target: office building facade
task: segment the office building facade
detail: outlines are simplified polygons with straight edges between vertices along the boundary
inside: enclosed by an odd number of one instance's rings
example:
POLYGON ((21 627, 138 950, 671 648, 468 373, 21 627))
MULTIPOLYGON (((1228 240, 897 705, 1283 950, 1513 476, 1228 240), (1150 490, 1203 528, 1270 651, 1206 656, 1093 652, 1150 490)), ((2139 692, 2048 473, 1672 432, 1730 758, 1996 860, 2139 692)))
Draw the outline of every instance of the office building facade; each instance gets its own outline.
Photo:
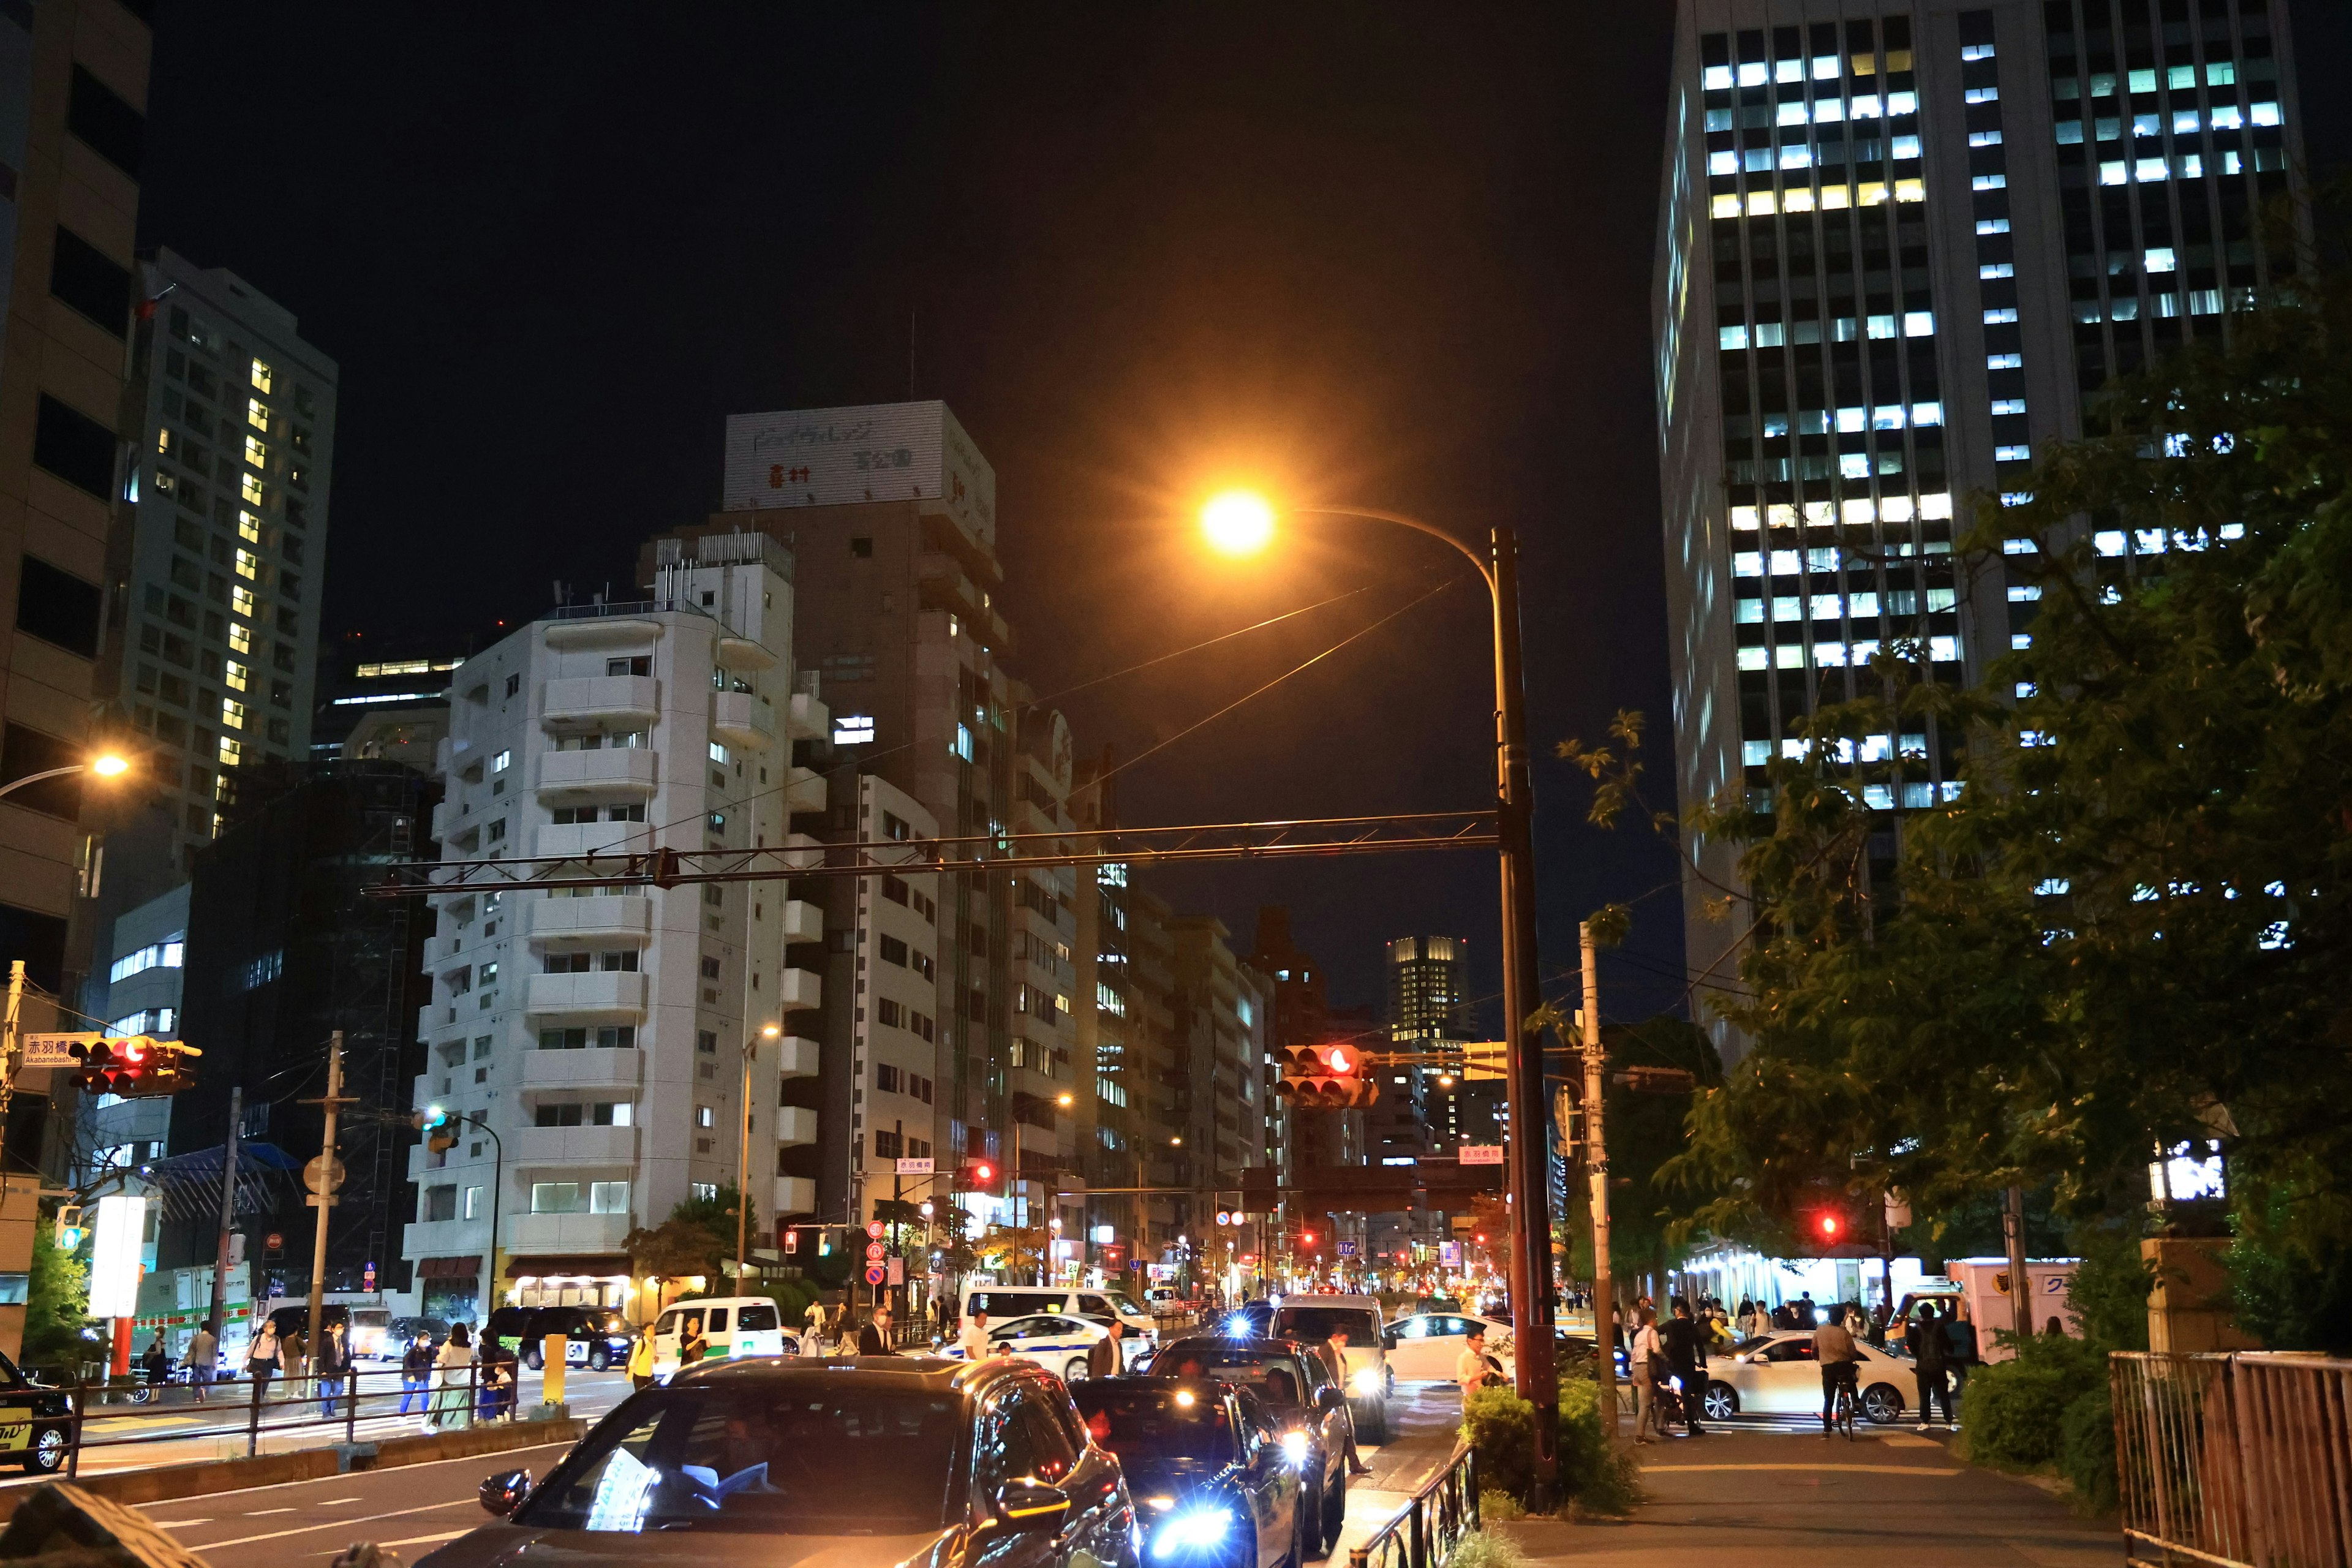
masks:
MULTIPOLYGON (((1976 498, 2014 504, 2042 444, 2081 433, 2085 402, 2111 374, 2229 331, 2231 310, 2292 270, 2291 251, 2264 241, 2264 205, 2298 195, 2297 111, 2285 11, 2279 0, 1935 0, 1911 6, 1844 0, 1680 0, 1653 300, 1678 792, 1688 802, 1743 792, 1762 805, 1766 764, 1801 747, 1801 725, 1822 705, 1887 695, 1873 658, 1901 656, 1914 679, 1960 686, 2030 636, 2036 585, 2005 561, 1964 567, 1952 553, 1976 498)), ((1867 803, 1885 814, 1867 847, 1868 875, 1892 871, 1902 812, 1954 797, 1962 739, 1927 718, 1891 722, 1859 744, 1862 758, 1898 764, 1867 803)), ((1736 846, 1693 836, 1685 887, 1686 953, 1694 972, 1736 976, 1735 925, 1709 916, 1707 898, 1737 881, 1736 846)), ((2099 533, 2099 552, 2126 557, 2164 542, 2099 533)))

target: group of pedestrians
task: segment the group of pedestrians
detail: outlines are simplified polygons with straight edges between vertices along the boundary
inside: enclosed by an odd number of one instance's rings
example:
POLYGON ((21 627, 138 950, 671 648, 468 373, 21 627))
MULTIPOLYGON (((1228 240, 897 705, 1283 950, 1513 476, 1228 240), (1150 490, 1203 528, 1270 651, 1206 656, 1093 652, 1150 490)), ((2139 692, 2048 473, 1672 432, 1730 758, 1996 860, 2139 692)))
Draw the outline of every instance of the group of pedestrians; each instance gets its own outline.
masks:
POLYGON ((1629 1378, 1634 1388, 1636 1403, 1635 1443, 1645 1444, 1668 1436, 1667 1427, 1679 1418, 1688 1437, 1706 1436, 1700 1418, 1706 1384, 1707 1352, 1714 1340, 1712 1308, 1705 1325, 1689 1299, 1675 1299, 1669 1318, 1661 1324, 1655 1304, 1645 1295, 1635 1302, 1636 1329, 1629 1349, 1629 1378))

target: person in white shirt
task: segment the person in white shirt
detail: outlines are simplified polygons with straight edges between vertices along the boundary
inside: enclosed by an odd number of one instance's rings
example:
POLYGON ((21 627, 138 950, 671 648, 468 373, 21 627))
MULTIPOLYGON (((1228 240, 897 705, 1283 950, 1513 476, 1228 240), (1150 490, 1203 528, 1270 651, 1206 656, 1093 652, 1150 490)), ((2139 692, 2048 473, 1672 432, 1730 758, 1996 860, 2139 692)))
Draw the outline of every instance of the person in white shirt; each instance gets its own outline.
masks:
POLYGON ((1638 1313, 1639 1325, 1629 1351, 1629 1375, 1634 1386, 1637 1403, 1636 1444, 1649 1444, 1653 1435, 1664 1437, 1663 1420, 1656 1395, 1656 1384, 1668 1370, 1664 1345, 1657 1331, 1655 1308, 1643 1307, 1638 1313))
POLYGON ((958 1344, 966 1361, 976 1362, 986 1358, 990 1352, 986 1311, 975 1307, 967 1313, 958 1337, 958 1344))
POLYGON ((1464 1348, 1458 1355, 1455 1380, 1465 1401, 1474 1393, 1492 1381, 1499 1381, 1499 1373, 1495 1363, 1486 1352, 1486 1335, 1483 1326, 1474 1324, 1465 1336, 1464 1348))

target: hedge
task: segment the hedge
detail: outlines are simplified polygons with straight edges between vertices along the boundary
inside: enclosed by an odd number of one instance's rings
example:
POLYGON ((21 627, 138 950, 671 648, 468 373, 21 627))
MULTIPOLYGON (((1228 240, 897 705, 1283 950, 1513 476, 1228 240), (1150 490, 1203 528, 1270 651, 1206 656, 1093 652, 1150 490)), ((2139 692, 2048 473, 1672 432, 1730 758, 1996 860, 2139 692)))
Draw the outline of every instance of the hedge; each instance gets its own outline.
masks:
MULTIPOLYGON (((1640 1499, 1635 1468, 1624 1448, 1609 1444, 1601 1426, 1598 1386, 1590 1379, 1562 1378, 1559 1389, 1559 1468, 1562 1498, 1593 1512, 1628 1512, 1640 1499)), ((1482 1488, 1504 1491, 1525 1502, 1533 1488, 1533 1406, 1507 1385, 1488 1385, 1466 1399, 1460 1435, 1476 1451, 1482 1488)))

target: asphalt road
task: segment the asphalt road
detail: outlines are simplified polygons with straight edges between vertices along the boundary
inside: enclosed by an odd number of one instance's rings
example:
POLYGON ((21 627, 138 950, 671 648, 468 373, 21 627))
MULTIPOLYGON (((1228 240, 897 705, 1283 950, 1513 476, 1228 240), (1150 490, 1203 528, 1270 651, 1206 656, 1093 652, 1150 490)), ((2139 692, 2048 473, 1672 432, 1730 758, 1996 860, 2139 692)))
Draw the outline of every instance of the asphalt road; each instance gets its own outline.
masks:
MULTIPOLYGON (((186 1548, 213 1559, 218 1568, 321 1568, 350 1543, 367 1540, 396 1551, 408 1563, 487 1521, 476 1496, 482 1479, 518 1468, 543 1477, 566 1450, 560 1445, 502 1454, 366 1472, 147 1505, 141 1510, 186 1548)), ((1361 1451, 1374 1475, 1358 1481, 1350 1491, 1347 1528, 1330 1563, 1344 1564, 1346 1548, 1360 1541, 1403 1506, 1411 1491, 1450 1451, 1460 1402, 1449 1384, 1402 1387, 1391 1410, 1393 1442, 1361 1451)))

